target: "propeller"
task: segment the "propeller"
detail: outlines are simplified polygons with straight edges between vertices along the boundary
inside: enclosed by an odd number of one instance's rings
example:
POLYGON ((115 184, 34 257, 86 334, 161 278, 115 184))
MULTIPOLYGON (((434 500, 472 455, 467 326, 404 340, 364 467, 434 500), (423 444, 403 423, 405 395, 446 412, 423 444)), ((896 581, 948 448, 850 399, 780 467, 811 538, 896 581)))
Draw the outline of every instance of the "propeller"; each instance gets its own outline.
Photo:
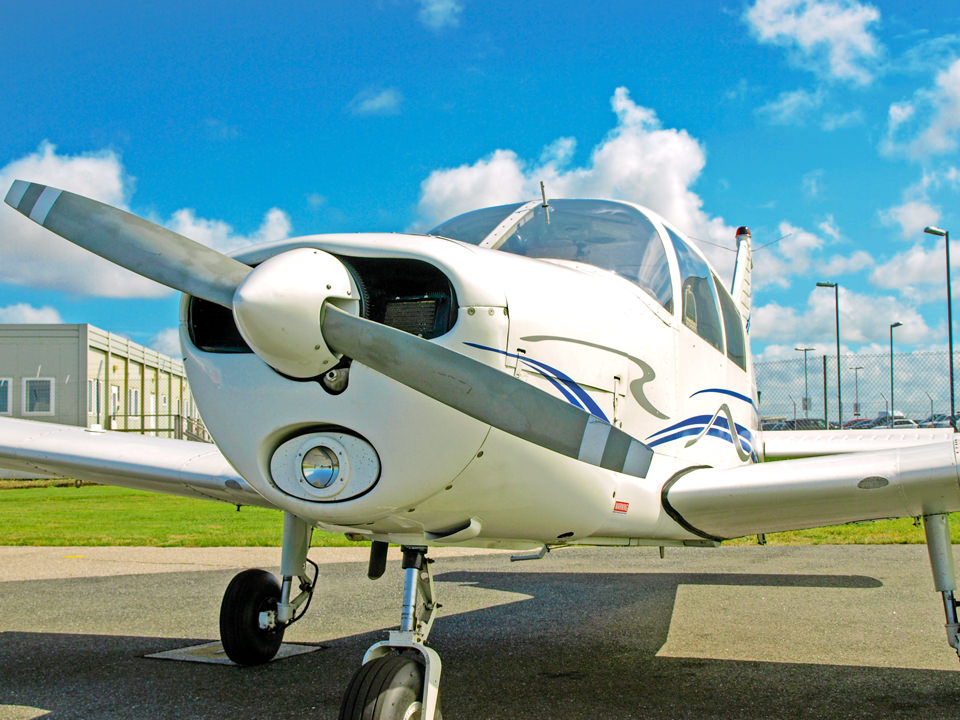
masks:
POLYGON ((603 468, 644 478, 654 453, 650 448, 613 425, 510 375, 441 345, 360 317, 355 288, 345 267, 334 257, 318 249, 302 248, 282 253, 254 268, 171 231, 129 213, 67 191, 17 179, 4 199, 7 204, 47 229, 112 262, 172 288, 232 309, 242 335, 259 357, 279 371, 297 378, 315 377, 328 369, 344 355, 440 402, 499 429, 550 450, 603 468))

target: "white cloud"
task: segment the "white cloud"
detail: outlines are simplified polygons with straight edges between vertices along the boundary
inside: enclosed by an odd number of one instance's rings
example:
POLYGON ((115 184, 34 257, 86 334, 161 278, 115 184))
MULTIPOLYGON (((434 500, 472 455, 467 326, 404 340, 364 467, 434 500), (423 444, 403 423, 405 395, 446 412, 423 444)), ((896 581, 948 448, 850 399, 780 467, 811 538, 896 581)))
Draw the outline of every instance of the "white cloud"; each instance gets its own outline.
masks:
POLYGON ((240 138, 241 134, 239 127, 211 117, 204 120, 204 127, 208 137, 212 140, 220 142, 228 142, 236 140, 240 138))
POLYGON ((958 148, 957 136, 960 131, 960 60, 955 60, 949 67, 938 74, 933 88, 918 90, 911 100, 893 104, 889 109, 887 135, 881 146, 882 151, 889 154, 902 154, 915 159, 952 152, 958 148))
POLYGON ((224 221, 198 218, 193 209, 186 208, 176 211, 167 226, 172 230, 184 236, 222 252, 230 252, 251 245, 278 242, 288 237, 291 229, 289 218, 281 209, 273 208, 268 211, 260 227, 251 235, 247 236, 236 234, 231 226, 224 221))
MULTIPOLYGON (((170 293, 167 288, 121 268, 66 241, 3 205, 0 211, 0 281, 40 288, 51 288, 82 295, 109 297, 158 297, 170 293)), ((35 153, 11 162, 0 170, 0 194, 4 194, 15 178, 38 182, 74 192, 126 210, 135 184, 114 152, 106 151, 71 156, 58 154, 54 145, 43 143, 35 153)), ((224 252, 256 242, 270 242, 284 239, 290 232, 290 223, 286 214, 275 208, 268 212, 260 228, 251 236, 237 235, 225 222, 198 218, 193 210, 186 209, 175 212, 168 225, 174 231, 224 252)))
POLYGON ((459 25, 460 14, 463 8, 461 3, 456 0, 418 0, 420 7, 419 18, 422 23, 433 30, 440 30, 447 27, 453 27, 459 25))
MULTIPOLYGON (((904 303, 903 299, 889 295, 866 295, 847 290, 841 287, 839 291, 840 336, 843 344, 858 345, 883 342, 888 339, 889 325, 898 321, 903 323, 903 327, 898 329, 898 342, 912 344, 930 339, 934 335, 918 311, 904 303)), ((809 294, 806 307, 800 310, 771 303, 754 308, 751 324, 751 336, 759 341, 792 343, 803 337, 804 342, 828 344, 835 336, 835 296, 831 288, 815 288, 809 294)))
POLYGON ((840 233, 837 227, 833 216, 828 214, 827 218, 818 225, 819 229, 825 234, 832 238, 836 241, 840 241, 840 233))
POLYGON ((167 328, 162 330, 152 337, 148 343, 148 346, 160 352, 173 357, 181 357, 182 352, 179 339, 179 332, 177 328, 167 328))
POLYGON ((0 323, 48 324, 57 324, 63 322, 59 312, 51 306, 46 306, 39 308, 23 303, 0 307, 0 323))
POLYGON ((758 290, 766 286, 789 287, 792 276, 807 274, 812 267, 813 255, 823 246, 824 241, 816 235, 783 220, 777 228, 782 239, 757 252, 754 257, 753 287, 758 290))
POLYGON ((759 40, 788 48, 792 60, 798 64, 815 70, 832 78, 864 84, 872 80, 872 66, 880 54, 880 45, 869 28, 880 19, 880 13, 875 7, 850 0, 759 0, 745 12, 745 19, 759 40))
MULTIPOLYGON (((0 281, 37 287, 56 288, 70 292, 111 297, 156 297, 167 293, 166 288, 120 268, 62 239, 4 205, 0 207, 0 251, 4 260, 0 265, 0 281)), ((0 170, 0 189, 3 195, 15 179, 37 182, 72 191, 117 207, 126 208, 134 180, 127 175, 118 156, 110 150, 71 156, 57 154, 55 146, 44 142, 36 152, 11 162, 0 170)))
POLYGON ((957 132, 960 128, 960 60, 956 60, 949 68, 938 75, 932 97, 934 115, 927 127, 912 144, 914 154, 936 154, 950 152, 957 148, 957 132))
POLYGON ((820 125, 823 130, 830 132, 840 129, 852 127, 864 124, 865 120, 862 110, 857 109, 848 112, 829 114, 825 115, 820 125))
MULTIPOLYGON (((928 301, 939 297, 940 291, 939 286, 945 285, 945 255, 942 244, 925 246, 921 240, 907 251, 895 255, 886 262, 877 266, 870 275, 870 283, 878 288, 894 289, 919 301, 928 301), (928 285, 933 283, 939 287, 932 295, 910 287, 916 285, 928 285)), ((954 270, 960 259, 951 258, 951 269, 954 270)))
POLYGON ((875 262, 872 255, 865 251, 859 250, 849 256, 835 255, 824 261, 817 264, 817 271, 827 277, 834 277, 857 272, 873 266, 875 262))
POLYGON ((911 200, 881 212, 881 220, 888 225, 900 225, 902 238, 916 238, 927 225, 935 225, 939 220, 941 212, 926 202, 915 200, 911 200))
POLYGON ((817 169, 806 173, 801 177, 801 182, 804 192, 811 197, 817 197, 821 195, 823 187, 822 182, 824 173, 822 169, 817 169))
POLYGON ((348 104, 348 110, 355 116, 387 116, 399 114, 403 98, 401 92, 395 88, 386 88, 382 89, 373 88, 360 91, 348 104))
POLYGON ((782 92, 776 99, 758 108, 757 113, 767 118, 772 124, 781 125, 803 125, 811 113, 823 104, 823 96, 821 92, 812 92, 802 89, 782 92))
MULTIPOLYGON (((442 220, 466 211, 539 197, 539 181, 544 180, 549 197, 598 197, 633 201, 653 209, 692 236, 732 247, 735 230, 718 217, 711 217, 703 211, 701 198, 691 190, 705 164, 705 154, 698 141, 681 129, 663 128, 654 111, 633 103, 626 87, 615 90, 611 103, 618 123, 592 151, 588 162, 579 167, 570 166, 575 142, 569 137, 550 143, 537 163, 523 160, 512 150, 500 149, 474 163, 432 172, 422 184, 415 229, 428 228, 442 220)), ((720 272, 728 274, 732 269, 734 255, 706 245, 703 250, 709 254, 720 272)))

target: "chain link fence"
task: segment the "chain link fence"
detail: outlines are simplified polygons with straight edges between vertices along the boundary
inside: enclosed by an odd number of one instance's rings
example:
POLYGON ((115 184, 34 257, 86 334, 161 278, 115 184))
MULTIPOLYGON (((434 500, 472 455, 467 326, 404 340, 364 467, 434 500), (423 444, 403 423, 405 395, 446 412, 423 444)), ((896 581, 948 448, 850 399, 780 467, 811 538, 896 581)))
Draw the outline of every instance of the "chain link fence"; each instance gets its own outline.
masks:
MULTIPOLYGON (((892 415, 922 422, 934 415, 950 413, 950 388, 949 355, 946 350, 893 354, 892 389, 890 353, 840 355, 842 422, 844 426, 856 418, 874 418, 892 415)), ((804 358, 754 363, 760 400, 759 407, 764 423, 807 418, 828 422, 832 425, 839 422, 836 355, 816 355, 811 352, 804 358)), ((954 363, 960 370, 960 353, 954 352, 954 363)))

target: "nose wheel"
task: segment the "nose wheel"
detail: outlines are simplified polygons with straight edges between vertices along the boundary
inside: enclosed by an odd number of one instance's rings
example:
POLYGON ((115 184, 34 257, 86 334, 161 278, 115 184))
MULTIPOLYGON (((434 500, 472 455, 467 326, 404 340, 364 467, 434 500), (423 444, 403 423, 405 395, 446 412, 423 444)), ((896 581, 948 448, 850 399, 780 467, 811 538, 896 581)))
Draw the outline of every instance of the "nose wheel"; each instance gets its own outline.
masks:
MULTIPOLYGON (((365 655, 363 664, 352 677, 341 705, 339 720, 440 720, 439 691, 441 664, 439 655, 425 644, 433 623, 435 612, 440 606, 436 601, 430 564, 424 547, 403 547, 404 587, 400 631, 389 631, 389 639, 372 646, 365 655)), ((374 544, 372 555, 386 547, 374 544)))
MULTIPOLYGON (((338 720, 352 720, 356 718, 369 718, 373 720, 425 720, 423 709, 424 665, 418 658, 397 654, 389 654, 375 659, 363 665, 354 675, 347 689, 338 720)), ((443 720, 438 706, 433 716, 435 720, 443 720)))

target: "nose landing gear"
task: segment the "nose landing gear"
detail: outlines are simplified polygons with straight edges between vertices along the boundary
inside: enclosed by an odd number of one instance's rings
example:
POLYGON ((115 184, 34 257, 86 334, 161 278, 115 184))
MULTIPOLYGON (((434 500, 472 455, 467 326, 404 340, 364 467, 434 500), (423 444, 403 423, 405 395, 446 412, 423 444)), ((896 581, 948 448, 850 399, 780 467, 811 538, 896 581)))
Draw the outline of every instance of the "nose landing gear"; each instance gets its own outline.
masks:
MULTIPOLYGON (((362 665, 351 679, 341 706, 339 720, 442 720, 439 705, 439 688, 441 665, 440 656, 425 644, 440 604, 435 601, 433 578, 425 547, 403 547, 403 567, 405 574, 400 631, 389 631, 389 639, 375 644, 365 654, 362 665)), ((372 553, 383 549, 374 547, 372 553)))

